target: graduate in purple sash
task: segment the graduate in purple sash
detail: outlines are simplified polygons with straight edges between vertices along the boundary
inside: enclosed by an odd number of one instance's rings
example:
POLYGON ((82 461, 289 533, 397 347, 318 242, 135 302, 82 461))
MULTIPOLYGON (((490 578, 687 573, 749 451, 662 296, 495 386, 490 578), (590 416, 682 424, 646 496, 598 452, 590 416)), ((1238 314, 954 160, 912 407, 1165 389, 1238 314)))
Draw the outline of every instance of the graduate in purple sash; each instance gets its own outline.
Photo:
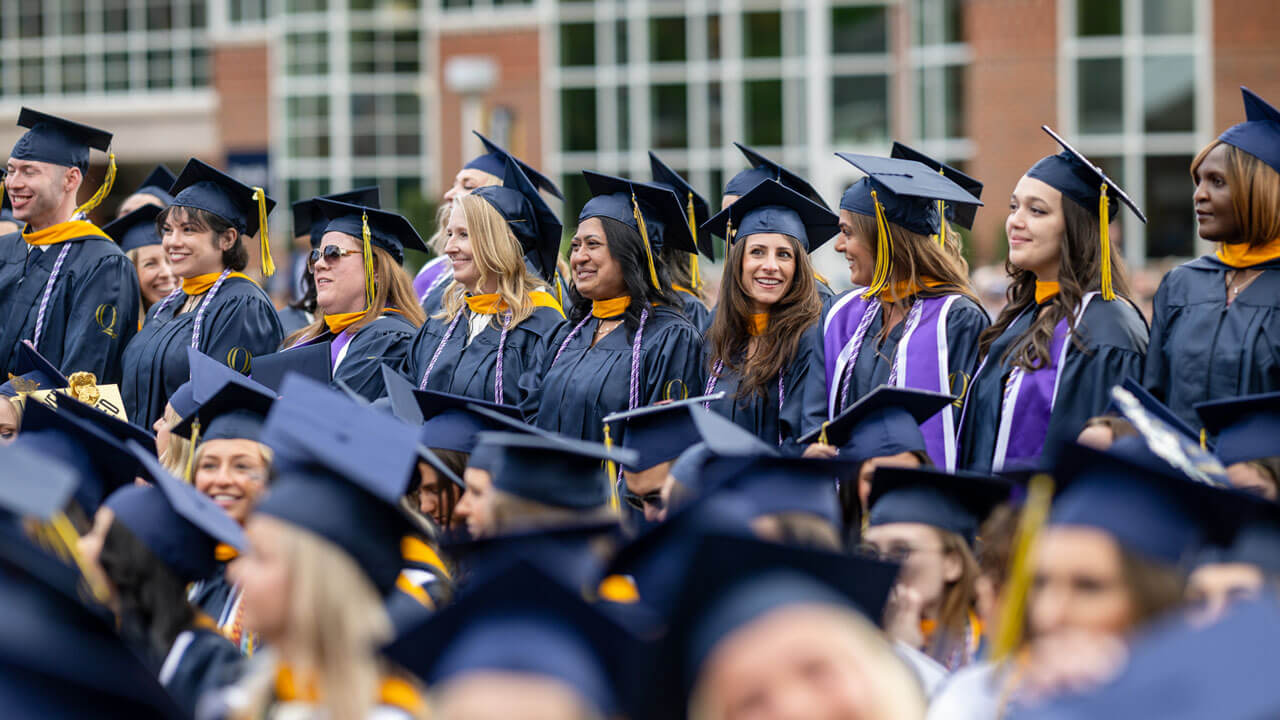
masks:
POLYGON ((1193 407, 1197 403, 1280 390, 1280 204, 1280 111, 1243 87, 1246 121, 1229 128, 1192 161, 1193 199, 1201 239, 1219 244, 1215 251, 1175 268, 1165 276, 1154 299, 1150 350, 1146 362, 1144 384, 1188 423, 1197 423, 1193 407))
MULTIPOLYGON (((855 289, 837 299, 825 316, 823 329, 828 414, 833 418, 881 385, 916 389, 959 397, 955 407, 930 419, 923 429, 929 456, 936 467, 954 469, 957 461, 955 437, 967 385, 977 363, 978 338, 990 321, 969 287, 967 265, 960 254, 959 239, 945 219, 949 211, 959 225, 971 224, 979 199, 958 182, 962 177, 954 171, 942 173, 917 161, 837 153, 868 176, 853 184, 842 196, 836 249, 847 256, 855 289)), ((962 179, 978 191, 977 181, 962 179)))
POLYGON ((774 180, 762 182, 705 224, 703 230, 726 237, 729 247, 716 313, 706 337, 708 379, 703 394, 725 391, 722 397, 705 405, 729 419, 766 442, 800 455, 797 439, 827 420, 822 355, 821 306, 808 253, 829 239, 837 230, 837 216, 774 180))
POLYGON ((961 467, 981 471, 997 471, 1035 464, 1047 443, 1060 443, 1075 437, 1091 417, 1103 413, 1110 403, 1110 389, 1128 377, 1139 378, 1149 338, 1145 321, 1128 297, 1128 287, 1121 258, 1109 241, 1109 226, 1121 201, 1146 221, 1134 202, 1106 175, 1047 127, 1043 128, 1063 146, 1063 152, 1040 160, 1021 178, 1013 191, 1006 227, 1010 248, 1007 266, 1011 277, 1007 306, 981 339, 983 360, 970 386, 960 433, 961 467))
POLYGON ((319 247, 311 250, 310 263, 317 289, 317 320, 285 340, 284 348, 330 343, 332 382, 340 381, 370 401, 386 394, 379 365, 385 362, 395 367, 404 361, 413 338, 425 318, 413 292, 411 281, 403 267, 405 249, 425 250, 425 245, 410 223, 400 215, 378 209, 318 198, 315 207, 328 221, 319 247))

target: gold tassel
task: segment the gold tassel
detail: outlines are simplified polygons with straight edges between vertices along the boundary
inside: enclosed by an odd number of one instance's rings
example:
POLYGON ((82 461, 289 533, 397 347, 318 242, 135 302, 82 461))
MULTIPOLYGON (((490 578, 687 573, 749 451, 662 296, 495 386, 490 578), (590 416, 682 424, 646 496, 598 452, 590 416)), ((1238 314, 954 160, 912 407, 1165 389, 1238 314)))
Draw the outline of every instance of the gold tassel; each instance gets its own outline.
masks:
POLYGON ((87 563, 78 551, 78 535, 67 516, 63 512, 58 512, 50 519, 50 527, 65 555, 71 558, 79 569, 95 599, 100 603, 106 603, 110 596, 109 591, 97 576, 90 573, 87 563))
MULTIPOLYGON (((615 463, 611 460, 606 460, 606 468, 610 486, 610 495, 609 508, 615 511, 620 511, 620 501, 618 495, 618 471, 615 463)), ((609 423, 603 424, 603 443, 606 449, 611 451, 613 447, 613 443, 611 438, 609 423)))
POLYGON ((1202 427, 1199 433, 1199 443, 1201 450, 1208 451, 1207 436, 1207 432, 1206 428, 1202 427))
POLYGON ((193 421, 192 426, 192 434, 190 444, 190 452, 187 459, 187 465, 185 471, 185 479, 188 484, 194 485, 194 458, 196 454, 200 431, 200 424, 198 419, 193 421))
POLYGON ((817 441, 818 444, 826 445, 830 445, 827 435, 827 431, 830 421, 824 421, 820 427, 820 432, 817 441))
POLYGON ((736 235, 736 230, 733 226, 732 220, 730 217, 727 221, 725 237, 727 243, 732 244, 736 235))
POLYGON ((1032 580, 1034 555, 1041 530, 1046 522, 1052 501, 1053 481, 1047 474, 1037 474, 1030 481, 1026 500, 1019 519, 1002 606, 992 650, 992 659, 998 662, 1015 653, 1021 643, 1029 592, 1032 580))
POLYGON ((945 217, 945 203, 940 200, 937 202, 940 222, 940 231, 938 237, 940 248, 945 249, 948 232, 948 226, 945 217))
POLYGON ((879 294, 888 284, 891 275, 892 245, 887 221, 884 214, 882 206, 879 202, 877 192, 872 189, 871 194, 875 207, 877 230, 877 255, 875 267, 871 284, 861 297, 865 299, 869 299, 879 294))
POLYGON ((637 222, 645 249, 650 276, 654 288, 661 290, 661 286, 658 277, 646 225, 643 218, 634 192, 632 192, 633 214, 637 222))
POLYGON ((267 197, 263 188, 254 187, 253 199, 258 203, 258 209, 259 229, 261 245, 261 260, 260 265, 264 277, 271 277, 276 270, 271 256, 269 242, 266 201, 267 197))
POLYGON ((695 251, 690 254, 690 280, 691 288, 695 294, 700 294, 702 283, 700 275, 698 252, 696 247, 697 239, 697 225, 695 213, 694 196, 690 191, 687 195, 687 204, 686 208, 687 218, 691 234, 695 243, 695 251))
POLYGON ((1101 267, 1101 295, 1104 300, 1109 301, 1114 300, 1115 296, 1112 285, 1111 248, 1109 234, 1109 202, 1107 194, 1108 187, 1105 181, 1101 186, 1101 193, 1099 203, 1099 214, 1101 255, 1100 259, 1101 267))
POLYGON ((82 213, 86 215, 101 204, 109 194, 114 184, 117 171, 116 161, 114 152, 108 154, 109 163, 106 174, 102 183, 94 194, 83 204, 76 209, 76 214, 82 213))
POLYGON ((367 212, 362 212, 362 250, 365 272, 365 311, 373 307, 375 293, 375 278, 370 229, 368 223, 367 212))

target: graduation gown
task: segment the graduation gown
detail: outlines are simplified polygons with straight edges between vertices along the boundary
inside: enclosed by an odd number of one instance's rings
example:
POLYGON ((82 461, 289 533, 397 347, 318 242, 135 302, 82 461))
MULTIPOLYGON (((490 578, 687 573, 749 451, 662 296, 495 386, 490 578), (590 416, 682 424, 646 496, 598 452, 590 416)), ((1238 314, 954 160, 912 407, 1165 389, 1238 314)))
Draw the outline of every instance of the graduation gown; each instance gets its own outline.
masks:
POLYGON ((683 302, 683 314, 704 336, 710 327, 712 315, 711 310, 693 293, 684 289, 676 289, 677 294, 683 302))
POLYGON ((447 285, 452 276, 451 264, 447 256, 441 255, 427 261, 420 269, 414 278, 413 283, 415 293, 421 303, 425 304, 429 292, 441 285, 447 285))
POLYGON ((1243 395, 1280 391, 1280 259, 1256 266, 1264 271, 1227 306, 1225 274, 1234 269, 1210 254, 1174 268, 1162 281, 1154 299, 1150 345, 1143 376, 1144 384, 1190 426, 1198 429, 1202 424, 1193 409, 1193 404, 1243 395))
MULTIPOLYGON (((502 329, 489 322, 482 331, 469 341, 467 324, 472 312, 464 306, 463 315, 442 349, 428 379, 426 389, 494 402, 498 352, 502 329)), ((521 381, 524 374, 541 368, 552 337, 558 334, 565 320, 557 308, 538 306, 528 318, 508 330, 503 356, 502 404, 521 406, 526 399, 522 393, 522 386, 526 391, 533 381, 521 381)), ((419 386, 451 322, 442 318, 430 318, 418 331, 412 341, 401 371, 415 387, 419 386)))
POLYGON ((197 628, 180 633, 165 658, 160 670, 159 679, 176 703, 190 716, 194 715, 197 704, 202 695, 212 690, 228 686, 237 680, 243 659, 238 650, 224 637, 213 629, 197 628))
POLYGON ((327 331, 318 337, 305 343, 331 342, 332 380, 335 385, 340 380, 357 393, 371 402, 387 394, 379 367, 384 361, 390 368, 397 368, 404 362, 417 329, 399 313, 388 312, 351 334, 346 331, 336 334, 327 331))
MULTIPOLYGON (((600 319, 590 317, 567 344, 557 362, 555 356, 576 323, 565 323, 550 341, 540 372, 526 374, 526 380, 537 385, 529 386, 523 409, 527 418, 540 427, 562 433, 569 437, 598 442, 603 440, 602 417, 628 409, 634 335, 624 323, 591 346, 591 341, 600 319)), ((663 400, 695 395, 705 384, 701 335, 677 308, 660 306, 652 308, 643 331, 640 349, 637 408, 663 400)))
MULTIPOLYGON (((1110 303, 1094 296, 1077 323, 1077 335, 1085 350, 1070 340, 1066 341, 1064 359, 1058 368, 1056 382, 1050 377, 1051 387, 1056 388, 1041 449, 1075 438, 1089 418, 1104 413, 1110 402, 1110 390, 1127 377, 1140 378, 1148 341, 1148 330, 1142 316, 1132 304, 1120 297, 1110 303)), ((990 347, 986 358, 970 384, 959 439, 961 468, 984 472, 991 470, 999 436, 1007 380, 1013 368, 1011 363, 1002 359, 1006 351, 1027 332, 1036 316, 1054 301, 1050 299, 1031 308, 1014 321, 990 347)), ((1030 424, 1019 420, 1013 433, 1030 424)), ((1032 462, 1040 456, 1037 451, 1027 462, 1032 462)), ((1046 419, 1039 417, 1032 420, 1043 423, 1046 419)), ((1046 368, 1042 373, 1052 373, 1054 369, 1046 368)))
POLYGON ((767 397, 752 392, 744 397, 737 397, 741 376, 725 368, 715 382, 712 392, 725 391, 725 397, 710 403, 709 409, 728 418, 767 443, 782 446, 785 452, 801 453, 802 449, 797 443, 798 438, 821 425, 827 418, 821 323, 816 321, 801 335, 793 362, 785 370, 781 389, 776 378, 766 386, 767 397), (783 393, 781 404, 779 400, 780 389, 783 393))
POLYGON ((132 263, 116 243, 89 222, 71 221, 36 233, 37 238, 51 234, 69 238, 53 245, 31 246, 17 233, 0 238, 0 378, 16 369, 20 341, 34 338, 38 315, 48 281, 64 247, 66 254, 50 291, 37 350, 66 375, 79 371, 93 372, 99 384, 119 384, 122 376, 122 352, 137 332, 140 303, 138 277, 132 263))
MULTIPOLYGON (((125 349, 122 393, 129 420, 146 428, 162 415, 168 398, 190 375, 186 352, 191 343, 193 328, 199 305, 186 312, 181 311, 184 298, 180 297, 162 309, 157 302, 143 328, 125 349)), ((228 276, 204 312, 198 350, 244 374, 249 374, 253 357, 277 351, 283 336, 283 330, 272 302, 257 284, 247 278, 228 276)))
POLYGON ((284 337, 288 337, 300 330, 308 326, 314 321, 314 317, 309 313, 297 308, 291 306, 287 306, 277 312, 283 329, 283 333, 284 337))

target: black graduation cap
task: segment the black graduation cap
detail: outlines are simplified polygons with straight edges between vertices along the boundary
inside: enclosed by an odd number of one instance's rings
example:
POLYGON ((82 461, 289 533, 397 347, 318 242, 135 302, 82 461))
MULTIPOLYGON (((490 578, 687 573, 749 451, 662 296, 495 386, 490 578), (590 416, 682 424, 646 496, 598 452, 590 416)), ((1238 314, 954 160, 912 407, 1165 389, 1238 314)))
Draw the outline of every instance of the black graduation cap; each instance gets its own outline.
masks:
POLYGON ((169 191, 177 179, 176 175, 163 164, 157 164, 134 192, 134 194, 145 194, 150 195, 160 200, 166 205, 170 204, 174 198, 169 191))
POLYGON ((153 456, 155 455, 155 435, 149 430, 105 412, 69 396, 59 397, 58 411, 62 412, 94 425, 122 443, 132 440, 150 449, 153 456))
MULTIPOLYGON (((1133 200, 1120 188, 1118 184, 1047 125, 1040 126, 1063 148, 1062 152, 1042 159, 1029 169, 1025 175, 1042 181, 1060 191, 1092 214, 1098 217, 1103 184, 1107 189, 1107 199, 1118 199, 1130 208, 1144 224, 1148 220, 1133 200)), ((1107 223, 1114 219, 1118 206, 1109 203, 1107 223)))
POLYGON ((686 218, 695 237, 695 242, 699 252, 714 261, 715 257, 715 245, 708 233, 702 229, 711 215, 709 204, 705 197, 698 193, 686 179, 663 162, 654 152, 649 151, 652 184, 670 189, 684 202, 686 218))
POLYGON ((1206 431, 1216 436, 1215 453, 1225 466, 1280 455, 1280 393, 1264 393, 1211 401, 1197 404, 1193 407, 1205 425, 1206 431))
POLYGON ((385 250, 399 263, 404 263, 404 249, 426 252, 427 247, 410 222, 403 216, 389 211, 321 198, 316 198, 314 202, 317 211, 329 220, 323 232, 339 232, 351 236, 359 242, 363 239, 364 227, 367 223, 371 243, 385 250))
POLYGON ((13 444, 33 452, 51 457, 71 467, 79 475, 79 483, 74 494, 76 501, 88 516, 92 517, 103 499, 118 487, 132 483, 137 474, 138 462, 120 442, 103 430, 64 411, 59 412, 41 403, 27 403, 24 413, 22 431, 13 444))
POLYGON ((490 140, 480 133, 473 130, 474 134, 479 138, 485 147, 486 153, 473 159, 463 167, 469 169, 477 169, 490 174, 498 178, 504 178, 504 166, 508 159, 515 161, 527 177, 540 189, 548 192, 560 200, 564 200, 563 194, 552 180, 490 140))
MULTIPOLYGON (((926 165, 954 182, 976 198, 980 198, 984 186, 982 182, 954 168, 899 142, 895 141, 891 149, 890 158, 912 160, 926 165)), ((957 225, 972 230, 978 206, 971 204, 961 204, 959 205, 947 205, 945 210, 947 219, 957 225)))
POLYGON ((839 217, 827 209, 810 201, 801 195, 772 180, 767 180, 758 184, 735 202, 706 222, 702 228, 705 232, 726 238, 730 242, 757 233, 779 233, 796 239, 807 252, 812 252, 832 238, 839 230, 839 217))
POLYGON ((229 175, 196 158, 191 158, 169 191, 175 196, 171 205, 205 210, 229 222, 246 235, 253 236, 259 232, 261 218, 270 213, 277 203, 262 192, 265 203, 265 211, 260 212, 259 189, 248 186, 229 175))
POLYGON ((147 449, 135 442, 129 440, 128 449, 138 460, 151 485, 127 485, 114 492, 103 504, 113 510, 117 521, 123 523, 160 560, 182 580, 191 582, 212 576, 218 567, 214 549, 220 542, 243 552, 249 544, 240 525, 216 504, 193 487, 170 474, 147 449))
POLYGON ((953 180, 922 163, 911 160, 875 157, 870 155, 836 152, 837 156, 865 173, 866 177, 853 184, 842 196, 840 208, 863 216, 876 217, 876 200, 887 220, 920 235, 937 234, 940 230, 940 219, 936 205, 938 200, 950 205, 970 205, 975 208, 983 204, 979 199, 953 180))
POLYGON ((1219 138, 1222 142, 1238 148, 1258 158, 1276 171, 1280 173, 1280 111, 1246 87, 1241 85, 1241 89, 1246 116, 1246 121, 1235 125, 1223 132, 1219 138))
POLYGON ((332 376, 332 365, 330 342, 322 342, 309 344, 255 357, 252 361, 250 377, 257 382, 278 392, 282 389, 287 374, 297 374, 327 384, 332 376))
POLYGON ((956 399, 949 395, 906 388, 880 386, 849 407, 823 427, 809 433, 798 440, 802 445, 816 442, 825 434, 828 444, 841 448, 841 455, 860 462, 871 458, 927 450, 919 425, 949 406, 956 399))
POLYGON ((381 208, 379 186, 365 186, 344 192, 330 194, 293 202, 291 206, 293 222, 293 231, 295 236, 307 234, 310 238, 310 245, 314 249, 319 247, 328 219, 315 209, 315 200, 320 199, 332 200, 370 208, 381 208))
POLYGON ((523 560, 459 598, 457 602, 404 633, 383 650, 383 654, 434 687, 445 686, 451 680, 473 672, 502 672, 551 678, 574 690, 600 717, 633 716, 646 683, 635 683, 635 668, 644 648, 628 630, 583 600, 577 591, 561 586, 554 576, 523 560))
POLYGON ((563 225, 556 214, 545 202, 533 183, 513 158, 507 158, 502 171, 503 184, 499 186, 484 186, 473 191, 471 195, 482 198, 505 219, 527 257, 533 261, 541 277, 548 282, 555 280, 556 262, 563 233, 563 225))
POLYGON ((152 204, 146 204, 104 225, 101 230, 118 243, 122 251, 127 252, 145 246, 161 244, 161 238, 155 223, 156 217, 165 209, 152 204))
POLYGON ((477 443, 494 449, 494 462, 490 470, 494 488, 515 496, 552 506, 575 509, 587 509, 608 504, 612 490, 602 462, 609 460, 620 464, 633 464, 636 460, 636 452, 620 448, 608 448, 601 444, 567 438, 551 439, 543 436, 509 432, 484 432, 478 436, 477 443))
POLYGON ((590 171, 582 171, 593 197, 584 206, 578 218, 579 223, 593 217, 607 217, 623 223, 639 231, 640 227, 635 217, 637 205, 643 219, 650 246, 655 256, 667 247, 691 253, 697 253, 695 241, 686 220, 684 208, 675 192, 667 188, 590 171))
POLYGON ((217 439, 238 439, 259 440, 266 417, 276 399, 275 391, 248 378, 238 376, 227 379, 223 385, 199 405, 195 412, 185 417, 171 429, 174 434, 193 439, 196 423, 199 424, 199 442, 217 439))
POLYGON ((690 414, 700 404, 717 400, 724 396, 723 392, 663 404, 641 407, 634 410, 610 414, 601 420, 605 424, 621 423, 620 447, 637 452, 637 461, 635 465, 622 467, 629 472, 639 472, 674 459, 699 439, 697 428, 690 414))
POLYGON ((798 175, 754 150, 738 142, 733 142, 734 146, 740 150, 752 168, 738 173, 726 184, 724 194, 740 196, 744 195, 759 183, 768 180, 775 180, 792 190, 802 195, 825 208, 829 207, 818 191, 808 182, 798 175))
POLYGON ((68 380, 58 369, 38 352, 30 340, 24 340, 19 343, 19 352, 15 372, 10 374, 10 379, 0 385, 0 395, 14 397, 25 392, 63 388, 68 386, 68 380))
POLYGON ((937 469, 917 468, 879 467, 874 473, 869 504, 868 526, 875 526, 896 523, 920 523, 961 535, 972 547, 980 526, 996 505, 1009 499, 1013 484, 1007 479, 973 473, 951 473, 937 469))
POLYGON ((88 170, 90 149, 95 149, 106 152, 110 145, 113 135, 109 132, 28 108, 24 106, 20 111, 17 126, 30 128, 16 143, 10 155, 11 159, 38 161, 65 167, 77 167, 82 173, 88 170))
POLYGON ((25 448, 20 444, 10 445, 0 445, 0 506, 11 515, 19 517, 32 517, 45 522, 65 508, 80 481, 77 472, 72 466, 50 455, 25 448))

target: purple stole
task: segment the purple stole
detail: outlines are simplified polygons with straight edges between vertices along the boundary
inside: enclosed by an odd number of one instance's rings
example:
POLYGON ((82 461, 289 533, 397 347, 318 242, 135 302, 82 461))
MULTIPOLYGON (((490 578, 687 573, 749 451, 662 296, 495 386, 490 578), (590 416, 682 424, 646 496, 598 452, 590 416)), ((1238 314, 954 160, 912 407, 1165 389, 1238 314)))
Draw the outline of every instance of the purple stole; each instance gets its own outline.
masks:
POLYGON ((354 335, 347 329, 331 337, 327 337, 323 334, 319 336, 298 342, 288 348, 289 350, 322 342, 330 342, 331 346, 330 350, 331 368, 335 372, 341 360, 345 358, 346 350, 354 335))
MULTIPOLYGON (((951 394, 947 326, 948 311, 959 295, 949 294, 933 297, 917 297, 910 310, 891 365, 888 385, 951 394)), ((842 394, 847 394, 846 375, 851 376, 871 324, 880 312, 880 299, 863 299, 859 290, 855 289, 839 299, 832 307, 824 324, 824 343, 829 417, 834 417, 842 399, 842 394)), ((955 418, 951 409, 943 409, 920 426, 930 458, 937 467, 954 470, 957 462, 955 418)))
POLYGON ((423 266, 413 280, 413 286, 420 302, 424 301, 428 294, 447 274, 451 277, 451 273, 446 273, 451 267, 447 256, 443 255, 430 261, 423 266))
MULTIPOLYGON (((1049 350, 1052 364, 1030 371, 1015 366, 1005 381, 996 446, 992 460, 992 470, 997 472, 1007 467, 1016 467, 1039 456, 1045 442, 1060 379, 1060 372, 1070 345, 1069 341, 1070 329, 1065 316, 1055 327, 1049 350)), ((1075 314, 1075 323, 1079 323, 1089 303, 1099 293, 1091 292, 1085 296, 1075 314)), ((989 357, 983 361, 975 377, 979 376, 989 357)))

